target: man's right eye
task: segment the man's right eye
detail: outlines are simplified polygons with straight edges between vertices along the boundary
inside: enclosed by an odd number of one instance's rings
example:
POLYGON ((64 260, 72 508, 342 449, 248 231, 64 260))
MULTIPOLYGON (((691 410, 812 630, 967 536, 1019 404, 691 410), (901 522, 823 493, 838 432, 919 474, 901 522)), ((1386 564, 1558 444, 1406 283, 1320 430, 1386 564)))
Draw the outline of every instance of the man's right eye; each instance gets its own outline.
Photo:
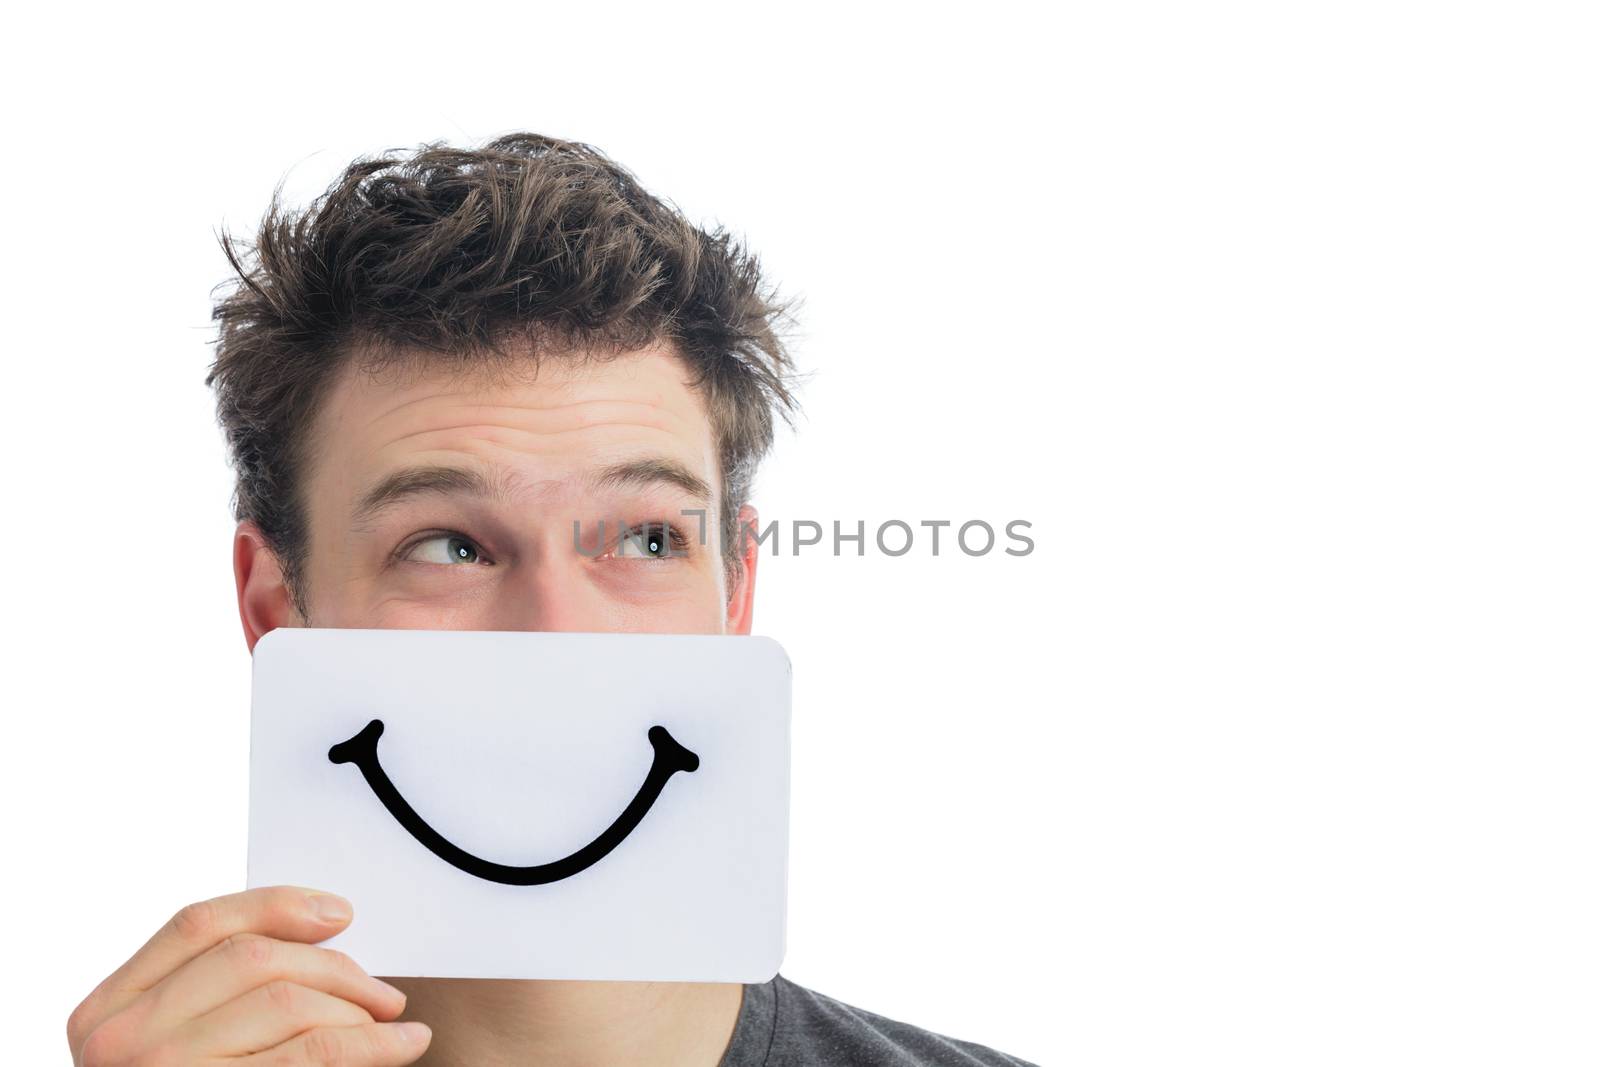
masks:
POLYGON ((475 544, 467 537, 451 534, 430 536, 414 542, 402 553, 402 558, 422 562, 450 565, 455 564, 487 563, 475 544))

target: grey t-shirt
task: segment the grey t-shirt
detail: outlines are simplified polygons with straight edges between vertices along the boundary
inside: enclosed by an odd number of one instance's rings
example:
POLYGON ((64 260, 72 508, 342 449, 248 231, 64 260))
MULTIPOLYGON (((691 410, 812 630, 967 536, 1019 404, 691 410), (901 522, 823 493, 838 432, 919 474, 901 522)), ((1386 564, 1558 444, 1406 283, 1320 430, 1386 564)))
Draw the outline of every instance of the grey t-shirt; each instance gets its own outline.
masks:
POLYGON ((823 1064, 850 1067, 921 1067, 925 1065, 960 1067, 1036 1067, 1028 1062, 967 1041, 957 1040, 856 1008, 797 985, 780 974, 765 984, 745 984, 741 1008, 729 1044, 718 1067, 818 1067, 823 1064))

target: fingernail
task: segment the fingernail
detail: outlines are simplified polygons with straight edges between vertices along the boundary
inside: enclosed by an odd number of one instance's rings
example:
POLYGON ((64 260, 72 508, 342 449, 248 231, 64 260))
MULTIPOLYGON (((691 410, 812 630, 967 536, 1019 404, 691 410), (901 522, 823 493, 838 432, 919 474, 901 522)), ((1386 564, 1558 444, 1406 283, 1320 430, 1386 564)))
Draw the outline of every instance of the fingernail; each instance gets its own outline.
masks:
POLYGON ((373 978, 373 981, 403 1002, 406 998, 404 991, 378 978, 373 978))
POLYGON ((334 923, 347 921, 353 916, 353 910, 349 901, 337 895, 317 892, 309 897, 310 906, 317 918, 325 922, 334 923))
POLYGON ((393 1024, 400 1039, 409 1043, 421 1043, 431 1039, 431 1029, 425 1024, 414 1020, 393 1024))

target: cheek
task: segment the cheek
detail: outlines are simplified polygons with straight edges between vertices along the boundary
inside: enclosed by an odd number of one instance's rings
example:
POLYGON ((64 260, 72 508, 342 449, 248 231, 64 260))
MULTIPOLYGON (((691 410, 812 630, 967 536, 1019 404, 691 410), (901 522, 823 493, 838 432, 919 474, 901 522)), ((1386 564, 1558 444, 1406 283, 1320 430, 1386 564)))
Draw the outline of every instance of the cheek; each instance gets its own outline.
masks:
POLYGON ((318 620, 317 625, 360 628, 405 629, 485 629, 498 628, 488 621, 489 616, 478 603, 460 598, 443 597, 423 599, 386 596, 369 602, 351 603, 335 605, 328 613, 326 622, 318 620))
POLYGON ((603 629, 608 632, 625 632, 679 634, 713 634, 722 632, 724 621, 723 606, 712 597, 649 606, 631 605, 620 607, 603 629))
POLYGON ((540 574, 505 569, 463 574, 446 567, 389 572, 379 579, 323 583, 323 598, 313 600, 313 625, 368 628, 581 630, 595 632, 722 633, 727 610, 717 562, 706 559, 694 563, 602 562, 579 564, 540 574))
POLYGON ((726 606, 716 574, 703 565, 614 564, 600 566, 594 582, 595 599, 610 606, 613 625, 606 628, 627 632, 708 633, 721 632, 726 606))

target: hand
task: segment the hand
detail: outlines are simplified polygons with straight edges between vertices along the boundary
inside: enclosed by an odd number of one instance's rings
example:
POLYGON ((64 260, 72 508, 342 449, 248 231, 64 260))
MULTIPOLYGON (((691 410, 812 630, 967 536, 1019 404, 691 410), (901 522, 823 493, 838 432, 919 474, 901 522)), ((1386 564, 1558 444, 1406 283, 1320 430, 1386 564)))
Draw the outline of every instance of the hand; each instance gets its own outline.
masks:
POLYGON ((432 1033, 420 1022, 395 1022, 406 1004, 403 992, 367 974, 345 953, 313 946, 342 930, 352 918, 351 904, 342 897, 289 886, 259 888, 188 905, 175 914, 140 950, 96 987, 70 1015, 67 1036, 76 1067, 193 1067, 224 1064, 242 1067, 403 1067, 425 1053, 432 1033))

